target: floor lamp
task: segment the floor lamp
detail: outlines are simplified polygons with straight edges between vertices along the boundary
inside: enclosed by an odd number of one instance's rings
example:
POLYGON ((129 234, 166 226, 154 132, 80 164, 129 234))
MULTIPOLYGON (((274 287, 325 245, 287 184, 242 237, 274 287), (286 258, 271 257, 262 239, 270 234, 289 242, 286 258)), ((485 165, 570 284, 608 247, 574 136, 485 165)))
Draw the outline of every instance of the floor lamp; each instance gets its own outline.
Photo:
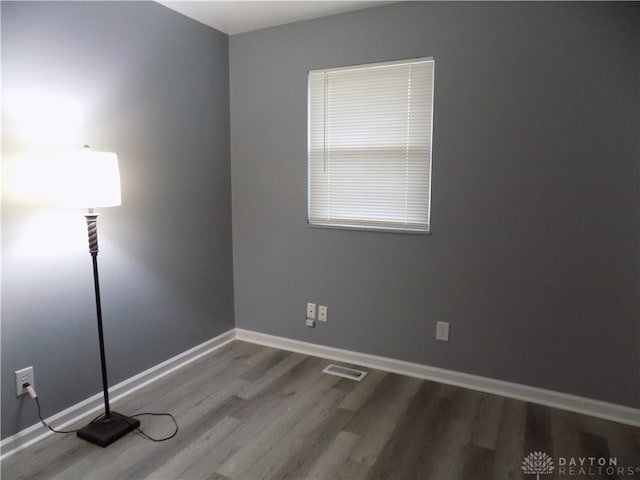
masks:
POLYGON ((117 157, 115 153, 92 151, 85 145, 83 152, 67 156, 65 175, 62 183, 64 187, 60 193, 58 204, 65 207, 86 208, 89 212, 85 215, 88 231, 89 251, 92 258, 97 320, 105 411, 103 416, 77 431, 77 437, 103 447, 107 446, 140 426, 140 422, 136 419, 111 411, 109 402, 107 374, 97 260, 98 248, 97 223, 98 214, 94 212, 94 208, 117 206, 121 204, 120 180, 117 157))

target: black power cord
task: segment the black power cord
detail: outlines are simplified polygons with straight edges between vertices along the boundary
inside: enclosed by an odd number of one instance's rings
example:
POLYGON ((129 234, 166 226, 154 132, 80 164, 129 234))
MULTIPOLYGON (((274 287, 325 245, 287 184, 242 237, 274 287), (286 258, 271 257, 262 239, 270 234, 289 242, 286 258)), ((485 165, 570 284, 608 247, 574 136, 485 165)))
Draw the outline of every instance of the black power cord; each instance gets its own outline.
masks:
MULTIPOLYGON (((132 418, 146 416, 162 416, 169 417, 173 422, 175 426, 174 432, 168 436, 161 438, 156 438, 152 437, 143 431, 141 428, 137 427, 136 430, 139 434, 148 439, 155 442, 161 442, 166 441, 176 436, 179 430, 178 424, 172 414, 168 413, 143 412, 129 416, 132 418)), ((41 413, 41 406, 38 397, 33 388, 30 384, 26 383, 22 386, 27 389, 31 397, 35 400, 38 411, 38 416, 42 424, 54 433, 63 434, 76 433, 81 429, 69 430, 61 430, 55 429, 44 420, 41 413)), ((104 412, 90 420, 90 423, 94 423, 104 416, 104 412)))
MULTIPOLYGON (((38 416, 42 424, 50 430, 55 433, 64 434, 75 433, 81 429, 71 430, 59 430, 55 429, 48 424, 43 418, 41 414, 41 408, 39 400, 37 396, 34 399, 36 403, 38 410, 38 416)), ((90 423, 93 423, 101 418, 105 414, 103 413, 92 419, 90 423)))
POLYGON ((173 416, 169 413, 163 413, 145 412, 136 414, 129 416, 132 418, 144 416, 166 416, 170 418, 173 422, 175 426, 174 432, 170 435, 166 437, 160 438, 154 438, 150 436, 139 428, 136 428, 136 430, 139 434, 148 439, 155 442, 161 442, 166 441, 176 436, 179 430, 177 422, 173 416))

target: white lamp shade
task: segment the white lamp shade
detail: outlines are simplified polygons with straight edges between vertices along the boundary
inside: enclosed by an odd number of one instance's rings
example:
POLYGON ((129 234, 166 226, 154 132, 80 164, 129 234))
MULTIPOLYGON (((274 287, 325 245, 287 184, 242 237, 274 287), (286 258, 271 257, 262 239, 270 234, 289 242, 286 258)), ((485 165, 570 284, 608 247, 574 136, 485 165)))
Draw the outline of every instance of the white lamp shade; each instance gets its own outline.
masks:
POLYGON ((86 148, 81 152, 69 154, 64 158, 60 193, 59 191, 57 204, 64 207, 83 208, 108 207, 121 205, 121 195, 120 180, 117 156, 116 153, 93 151, 86 148))

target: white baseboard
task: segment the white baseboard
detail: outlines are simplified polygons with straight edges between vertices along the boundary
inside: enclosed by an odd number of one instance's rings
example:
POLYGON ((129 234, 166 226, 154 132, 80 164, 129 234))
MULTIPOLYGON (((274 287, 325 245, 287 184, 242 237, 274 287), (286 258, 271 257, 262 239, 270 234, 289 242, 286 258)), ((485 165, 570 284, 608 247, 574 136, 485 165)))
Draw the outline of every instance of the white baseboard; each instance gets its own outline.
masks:
MULTIPOLYGON (((640 410, 610 403, 563 393, 414 363, 378 356, 329 347, 237 328, 228 331, 109 388, 110 398, 114 402, 140 389, 166 375, 227 344, 236 339, 248 342, 381 370, 430 380, 562 409, 634 426, 640 427, 640 410)), ((62 429, 103 408, 102 391, 89 398, 46 419, 48 423, 55 423, 57 428, 62 429)), ((1 460, 21 450, 52 434, 40 422, 0 441, 1 460)))
POLYGON ((236 328, 236 338, 240 340, 286 350, 405 375, 434 381, 548 406, 617 422, 634 426, 640 426, 640 409, 633 408, 550 390, 483 377, 384 357, 318 345, 243 329, 236 328))
MULTIPOLYGON (((148 369, 109 388, 110 401, 114 402, 140 389, 166 375, 231 342, 235 339, 235 331, 232 329, 148 369)), ((46 419, 47 423, 55 423, 55 428, 63 429, 86 416, 103 409, 103 393, 99 392, 91 397, 72 406, 46 419)), ((1 441, 0 444, 1 460, 37 442, 53 433, 41 424, 37 423, 1 441)))

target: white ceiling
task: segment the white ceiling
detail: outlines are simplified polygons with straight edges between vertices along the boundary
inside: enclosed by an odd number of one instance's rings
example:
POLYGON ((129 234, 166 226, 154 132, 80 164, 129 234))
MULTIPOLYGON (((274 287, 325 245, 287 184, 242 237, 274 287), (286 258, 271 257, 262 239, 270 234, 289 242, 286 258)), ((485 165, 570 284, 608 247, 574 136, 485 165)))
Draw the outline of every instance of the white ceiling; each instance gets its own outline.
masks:
POLYGON ((311 0, 289 1, 247 1, 243 0, 229 1, 208 0, 192 1, 171 1, 157 0, 160 4, 218 30, 230 35, 273 26, 350 11, 393 2, 387 1, 369 1, 365 0, 345 1, 317 1, 311 0))

